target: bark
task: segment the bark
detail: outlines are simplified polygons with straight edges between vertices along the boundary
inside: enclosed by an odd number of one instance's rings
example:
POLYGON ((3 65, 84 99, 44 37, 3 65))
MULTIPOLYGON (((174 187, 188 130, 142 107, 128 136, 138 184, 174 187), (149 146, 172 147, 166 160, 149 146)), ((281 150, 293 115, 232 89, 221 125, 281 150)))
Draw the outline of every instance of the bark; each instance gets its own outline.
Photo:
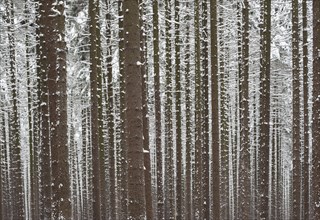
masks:
POLYGON ((51 202, 52 195, 51 194, 51 163, 50 130, 50 125, 49 110, 48 81, 49 59, 48 60, 49 52, 48 45, 47 41, 52 33, 50 29, 51 24, 50 19, 46 19, 49 14, 51 6, 50 2, 47 2, 40 4, 39 9, 39 43, 39 69, 41 78, 40 79, 40 89, 41 93, 40 98, 41 99, 40 106, 41 117, 40 121, 41 125, 41 150, 39 154, 40 159, 39 163, 40 167, 40 180, 39 209, 40 219, 50 219, 52 214, 51 207, 52 207, 51 202))
POLYGON ((99 124, 99 101, 98 92, 99 80, 98 57, 99 59, 98 50, 98 42, 97 38, 99 38, 98 33, 98 8, 97 1, 90 0, 88 10, 90 21, 90 83, 91 95, 90 99, 91 113, 91 121, 92 161, 93 177, 92 175, 93 193, 93 218, 98 220, 102 219, 101 212, 101 194, 100 196, 101 184, 100 159, 99 124))
POLYGON ((119 63, 120 85, 120 132, 121 132, 120 136, 119 157, 119 165, 120 163, 119 172, 119 176, 120 194, 119 192, 120 197, 119 202, 120 200, 120 207, 121 212, 120 217, 122 219, 127 219, 128 210, 127 209, 127 196, 128 192, 127 185, 127 160, 126 162, 127 154, 128 149, 126 144, 125 129, 125 123, 126 113, 125 108, 126 98, 125 93, 126 73, 124 70, 124 50, 125 46, 124 39, 124 29, 123 27, 124 23, 123 18, 124 14, 123 6, 124 0, 119 0, 118 3, 119 27, 119 63))
POLYGON ((195 162, 194 179, 195 177, 193 193, 194 197, 194 219, 203 219, 203 215, 202 208, 203 204, 202 181, 202 174, 203 170, 202 161, 202 133, 201 122, 202 124, 201 115, 201 95, 202 97, 201 90, 201 53, 200 46, 201 48, 200 41, 200 4, 199 0, 195 0, 194 3, 195 8, 194 9, 195 16, 194 21, 195 33, 195 162))
POLYGON ((128 167, 128 219, 134 219, 141 220, 146 218, 145 184, 144 173, 143 137, 142 102, 142 78, 141 74, 140 37, 139 10, 139 0, 125 0, 123 5, 124 15, 124 41, 125 45, 124 50, 124 65, 126 77, 126 87, 125 91, 126 97, 126 142, 128 149, 127 159, 128 167))
POLYGON ((309 206, 310 202, 309 197, 310 197, 309 192, 310 179, 309 170, 310 169, 309 162, 309 106, 308 102, 309 98, 308 86, 309 88, 308 76, 309 72, 308 67, 308 58, 309 54, 308 49, 308 25, 307 0, 302 0, 302 17, 303 39, 303 120, 304 124, 303 133, 304 152, 303 153, 304 157, 303 170, 303 184, 304 188, 303 192, 304 206, 304 219, 309 219, 309 206))
POLYGON ((270 61, 271 57, 270 54, 271 32, 271 0, 267 0, 265 1, 261 1, 261 14, 262 18, 261 22, 261 52, 260 67, 261 65, 260 74, 260 123, 259 130, 260 128, 259 153, 259 159, 258 157, 259 165, 259 174, 258 179, 260 183, 258 187, 259 193, 258 192, 259 198, 259 215, 260 219, 269 219, 269 152, 270 144, 269 146, 270 132, 270 61))
POLYGON ((239 186, 239 194, 241 202, 239 204, 239 219, 250 219, 250 205, 251 193, 250 178, 251 174, 250 165, 250 156, 249 133, 249 69, 249 4, 248 0, 244 0, 242 11, 242 22, 243 26, 242 39, 242 57, 241 55, 242 68, 240 76, 240 83, 239 87, 240 91, 239 97, 240 105, 240 148, 239 175, 240 179, 239 186))
POLYGON ((202 204, 203 219, 209 220, 210 216, 210 189, 209 166, 209 107, 209 59, 209 53, 208 42, 209 44, 208 35, 208 4, 207 0, 203 0, 202 3, 202 16, 201 20, 202 24, 201 42, 202 48, 201 54, 202 58, 202 80, 201 84, 202 90, 202 101, 201 106, 202 113, 201 111, 203 121, 202 126, 202 171, 203 175, 202 178, 202 182, 203 200, 202 204))
POLYGON ((292 127, 293 155, 293 181, 292 185, 293 195, 293 213, 292 218, 297 220, 300 219, 301 195, 301 161, 300 150, 301 146, 300 129, 300 68, 299 64, 300 60, 299 53, 299 15, 298 0, 292 0, 292 83, 293 95, 292 99, 293 117, 292 127))
POLYGON ((173 89, 172 74, 173 70, 172 65, 172 44, 171 23, 172 19, 171 2, 170 0, 166 0, 165 3, 165 54, 166 64, 165 68, 166 80, 165 85, 166 83, 165 94, 166 92, 165 115, 165 171, 165 180, 164 189, 165 193, 164 206, 164 219, 174 219, 175 215, 174 180, 174 166, 173 131, 173 115, 172 111, 173 101, 173 89))
POLYGON ((140 32, 140 41, 141 55, 141 59, 142 67, 141 65, 142 85, 142 103, 143 107, 142 111, 143 119, 143 138, 144 160, 144 165, 145 169, 144 173, 145 181, 145 189, 146 211, 146 220, 153 220, 153 211, 152 188, 152 180, 150 152, 150 146, 149 148, 150 142, 149 132, 148 95, 148 72, 146 62, 147 64, 147 48, 146 44, 147 42, 145 30, 146 30, 145 15, 146 17, 146 7, 145 3, 141 0, 139 0, 140 8, 140 21, 139 19, 141 29, 140 32))
MULTIPOLYGON (((190 25, 188 24, 186 31, 186 53, 184 62, 186 66, 185 73, 185 78, 186 82, 185 91, 186 96, 185 100, 186 104, 186 146, 186 178, 185 189, 186 187, 185 194, 185 203, 184 216, 186 220, 191 220, 193 211, 192 210, 192 184, 191 180, 192 174, 192 164, 191 166, 192 161, 191 157, 192 151, 191 153, 192 143, 192 109, 191 84, 190 55, 191 51, 190 50, 190 25)), ((190 21, 190 16, 187 15, 186 18, 189 23, 190 21)))
POLYGON ((64 40, 65 34, 64 35, 65 28, 64 5, 63 1, 60 1, 59 4, 55 5, 55 1, 52 1, 49 7, 51 12, 46 19, 51 19, 51 36, 48 47, 48 57, 49 61, 48 78, 50 122, 52 127, 50 131, 51 137, 51 149, 52 171, 53 180, 52 183, 52 219, 71 219, 71 213, 70 188, 68 150, 67 101, 67 83, 66 60, 66 44, 64 40), (55 8, 55 12, 51 9, 55 8))
POLYGON ((221 209, 220 200, 220 171, 219 167, 220 151, 219 142, 220 144, 219 135, 219 107, 218 74, 218 50, 217 27, 217 0, 210 0, 210 20, 211 28, 210 26, 211 37, 210 41, 211 41, 211 85, 212 88, 211 93, 211 100, 212 122, 212 155, 211 160, 212 162, 211 167, 212 171, 211 175, 212 187, 212 208, 213 206, 212 215, 218 220, 220 219, 220 207, 221 209))

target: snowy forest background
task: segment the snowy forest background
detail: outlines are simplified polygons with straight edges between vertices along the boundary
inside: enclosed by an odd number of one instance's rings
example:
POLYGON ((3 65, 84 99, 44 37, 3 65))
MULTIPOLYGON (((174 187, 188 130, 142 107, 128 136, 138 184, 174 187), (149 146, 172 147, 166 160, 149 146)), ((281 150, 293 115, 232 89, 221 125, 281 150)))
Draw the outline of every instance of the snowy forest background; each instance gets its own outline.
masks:
POLYGON ((0 219, 112 219, 214 219, 320 219, 320 1, 293 0, 118 0, 0 0, 0 219))

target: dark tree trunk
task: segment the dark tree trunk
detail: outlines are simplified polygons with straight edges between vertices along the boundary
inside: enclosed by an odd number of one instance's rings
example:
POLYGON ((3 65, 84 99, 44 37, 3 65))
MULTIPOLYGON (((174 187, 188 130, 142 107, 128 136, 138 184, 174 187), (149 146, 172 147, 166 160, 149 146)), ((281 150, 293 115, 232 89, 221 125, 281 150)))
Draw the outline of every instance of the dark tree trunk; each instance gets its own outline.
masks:
POLYGON ((99 38, 98 33, 99 33, 98 28, 98 6, 96 1, 90 0, 88 10, 90 21, 90 83, 91 95, 90 99, 91 113, 91 135, 92 157, 92 169, 93 199, 93 219, 101 220, 101 197, 100 192, 101 188, 100 173, 100 153, 99 130, 99 99, 98 95, 99 77, 98 60, 100 57, 98 53, 98 42, 97 38, 99 38))
POLYGON ((261 55, 260 64, 261 68, 260 73, 260 138, 259 158, 256 158, 258 161, 259 172, 258 181, 260 183, 258 187, 259 203, 259 217, 262 219, 269 219, 269 152, 270 147, 269 143, 270 137, 270 61, 271 57, 270 54, 271 32, 271 0, 261 0, 261 33, 261 55))
POLYGON ((251 172, 250 167, 250 156, 249 133, 249 73, 249 9, 249 4, 248 0, 244 0, 242 11, 242 22, 243 26, 242 39, 242 48, 241 65, 242 67, 240 77, 240 83, 239 87, 240 91, 239 98, 240 106, 240 151, 239 184, 239 198, 241 202, 239 204, 239 219, 250 219, 250 203, 251 195, 250 176, 251 172))
POLYGON ((220 200, 220 172, 219 165, 220 151, 219 142, 220 144, 219 135, 219 100, 218 65, 218 50, 217 27, 217 0, 210 0, 210 18, 211 28, 210 26, 211 37, 210 42, 211 40, 211 85, 212 89, 211 92, 212 130, 212 155, 211 160, 212 162, 211 167, 212 171, 211 175, 212 187, 212 208, 213 206, 212 215, 218 220, 220 219, 220 207, 221 209, 220 200))
POLYGON ((293 214, 292 219, 299 220, 301 216, 300 217, 301 197, 301 158, 300 154, 301 154, 300 122, 300 69, 299 64, 300 60, 299 53, 299 11, 298 0, 292 0, 292 88, 293 90, 292 95, 293 95, 292 99, 293 119, 292 125, 293 157, 293 183, 292 188, 293 192, 293 214))
POLYGON ((126 142, 128 149, 127 157, 128 169, 128 219, 144 220, 146 217, 145 187, 144 170, 143 139, 142 98, 142 85, 140 46, 140 35, 139 12, 139 0, 125 0, 123 5, 124 15, 124 47, 124 64, 126 79, 125 87, 126 101, 126 142))

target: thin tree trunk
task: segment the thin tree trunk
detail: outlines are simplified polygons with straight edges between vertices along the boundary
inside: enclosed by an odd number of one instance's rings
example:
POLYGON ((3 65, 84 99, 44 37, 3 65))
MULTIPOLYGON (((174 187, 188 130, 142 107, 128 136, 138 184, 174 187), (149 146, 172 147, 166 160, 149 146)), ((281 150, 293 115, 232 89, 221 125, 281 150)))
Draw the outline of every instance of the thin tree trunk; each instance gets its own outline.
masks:
POLYGON ((299 54, 299 12, 298 0, 292 0, 292 88, 293 90, 292 95, 293 95, 292 99, 293 119, 292 125, 293 157, 293 181, 292 185, 293 195, 293 213, 292 218, 296 220, 300 219, 301 215, 301 179, 301 154, 300 122, 300 72, 299 61, 300 63, 299 54))
POLYGON ((310 166, 309 165, 309 108, 309 103, 308 105, 309 97, 309 91, 308 93, 309 87, 308 76, 309 72, 308 67, 308 58, 309 54, 308 49, 308 25, 307 0, 302 0, 302 18, 303 40, 303 104, 303 111, 304 115, 303 122, 304 126, 303 131, 304 148, 303 156, 304 154, 303 173, 303 177, 304 183, 303 181, 304 190, 303 188, 304 210, 304 219, 306 220, 310 218, 309 209, 310 200, 309 199, 310 195, 309 194, 309 183, 310 178, 309 171, 310 166))
POLYGON ((145 185, 145 190, 146 212, 146 220, 153 220, 153 211, 152 188, 152 176, 151 171, 150 148, 149 128, 148 105, 148 74, 146 65, 147 61, 146 57, 147 53, 145 29, 145 23, 146 6, 144 2, 140 0, 140 21, 139 19, 141 29, 140 30, 140 41, 141 55, 141 59, 142 67, 141 65, 142 85, 142 99, 143 107, 142 111, 143 119, 143 139, 144 159, 144 163, 145 171, 144 169, 145 185))
POLYGON ((209 50, 208 46, 209 42, 208 35, 208 0, 203 0, 202 3, 202 16, 201 20, 202 24, 201 42, 202 48, 201 54, 202 58, 202 80, 201 85, 202 89, 202 101, 201 105, 202 113, 201 111, 202 117, 202 164, 202 182, 203 200, 202 204, 203 219, 210 220, 210 190, 209 165, 210 167, 209 156, 209 50))
POLYGON ((115 145, 115 138, 114 133, 115 129, 114 108, 114 92, 113 79, 112 58, 111 25, 111 0, 106 0, 107 11, 106 16, 106 26, 107 24, 106 30, 107 46, 108 46, 106 62, 107 62, 107 74, 108 94, 108 98, 106 101, 108 132, 109 157, 109 174, 110 188, 109 197, 110 195, 109 201, 110 211, 109 215, 111 219, 117 219, 116 200, 116 169, 115 162, 116 164, 115 145))
POLYGON ((239 175, 240 179, 239 186, 239 194, 241 202, 239 204, 239 219, 250 219, 250 205, 251 193, 250 178, 251 174, 250 163, 250 156, 249 133, 249 69, 249 4, 248 0, 244 0, 242 11, 243 26, 242 39, 242 57, 241 55, 242 68, 240 78, 240 87, 239 85, 240 92, 239 97, 240 105, 240 160, 239 175))
POLYGON ((163 153, 161 141, 161 106, 160 87, 160 83, 159 50, 159 11, 158 9, 159 5, 158 0, 154 0, 152 3, 153 11, 153 43, 154 51, 153 49, 154 69, 154 79, 155 101, 155 123, 156 147, 155 145, 156 151, 156 158, 157 180, 157 216, 158 220, 164 219, 164 200, 163 189, 164 191, 163 184, 163 173, 162 169, 163 159, 162 155, 163 153))
POLYGON ((120 199, 119 198, 121 212, 119 216, 120 219, 127 219, 128 215, 127 197, 128 193, 127 180, 127 160, 126 162, 128 148, 126 143, 125 130, 125 126, 126 120, 125 122, 126 114, 125 107, 126 99, 125 93, 126 79, 126 73, 124 69, 124 50, 125 46, 124 37, 124 23, 123 19, 124 15, 124 10, 123 8, 124 0, 119 0, 118 3, 119 27, 119 63, 120 85, 120 134, 119 165, 120 163, 119 171, 120 199))
MULTIPOLYGON (((185 74, 186 84, 185 89, 186 99, 185 97, 186 107, 186 162, 186 184, 185 182, 186 187, 185 196, 185 209, 184 211, 186 220, 191 220, 193 211, 192 208, 192 184, 191 179, 192 175, 191 154, 192 154, 191 150, 192 146, 192 112, 191 81, 190 58, 190 52, 191 54, 190 47, 190 25, 187 26, 186 35, 186 45, 185 66, 186 64, 185 74)), ((190 22, 190 18, 191 17, 187 16, 187 22, 190 22)))
POLYGON ((218 50, 217 27, 217 0, 210 0, 210 20, 211 28, 210 26, 211 46, 211 85, 212 89, 211 91, 211 95, 212 127, 212 148, 211 167, 212 171, 211 175, 212 185, 212 205, 213 209, 212 212, 212 216, 215 216, 215 219, 220 220, 220 207, 221 209, 220 200, 220 171, 219 167, 220 151, 219 142, 220 144, 219 135, 219 99, 218 66, 218 50))
POLYGON ((261 3, 262 8, 261 9, 262 22, 261 27, 261 55, 260 64, 261 66, 260 79, 260 139, 259 158, 256 159, 259 161, 259 175, 258 179, 259 183, 259 211, 259 215, 260 219, 269 219, 269 152, 270 146, 269 142, 270 138, 270 62, 271 56, 270 52, 271 34, 271 0, 262 0, 261 3))
POLYGON ((199 0, 194 0, 194 10, 195 15, 194 19, 195 37, 195 162, 194 179, 195 177, 193 193, 194 197, 194 219, 203 219, 203 215, 202 208, 203 204, 202 183, 202 174, 203 170, 202 163, 202 131, 201 122, 202 124, 201 115, 201 95, 202 97, 201 90, 201 62, 200 57, 201 59, 200 30, 200 4, 199 0))
POLYGON ((179 0, 174 1, 175 24, 174 28, 175 32, 175 83, 176 89, 175 93, 176 101, 175 109, 176 113, 176 220, 182 220, 182 196, 183 192, 182 191, 182 136, 181 123, 182 119, 181 112, 181 74, 180 70, 181 66, 180 55, 180 17, 179 18, 180 10, 180 5, 179 0))
POLYGON ((90 0, 88 10, 90 21, 90 84, 91 94, 90 101, 91 109, 91 136, 92 144, 91 142, 92 150, 92 162, 93 174, 92 178, 93 190, 93 219, 99 220, 102 219, 101 212, 101 197, 100 193, 101 188, 100 173, 100 159, 99 124, 99 103, 98 90, 99 82, 98 57, 99 59, 98 50, 98 45, 97 38, 99 38, 98 33, 98 8, 97 2, 93 0, 90 0))

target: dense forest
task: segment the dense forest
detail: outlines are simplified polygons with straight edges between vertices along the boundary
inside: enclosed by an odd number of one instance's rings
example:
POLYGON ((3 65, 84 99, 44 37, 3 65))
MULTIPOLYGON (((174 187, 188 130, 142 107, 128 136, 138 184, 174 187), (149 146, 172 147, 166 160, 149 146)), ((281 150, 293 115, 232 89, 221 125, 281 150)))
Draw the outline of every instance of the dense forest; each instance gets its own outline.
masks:
POLYGON ((254 220, 320 220, 320 0, 52 0, 0 0, 0 220, 70 220, 142 220, 146 219, 171 220, 254 220))

